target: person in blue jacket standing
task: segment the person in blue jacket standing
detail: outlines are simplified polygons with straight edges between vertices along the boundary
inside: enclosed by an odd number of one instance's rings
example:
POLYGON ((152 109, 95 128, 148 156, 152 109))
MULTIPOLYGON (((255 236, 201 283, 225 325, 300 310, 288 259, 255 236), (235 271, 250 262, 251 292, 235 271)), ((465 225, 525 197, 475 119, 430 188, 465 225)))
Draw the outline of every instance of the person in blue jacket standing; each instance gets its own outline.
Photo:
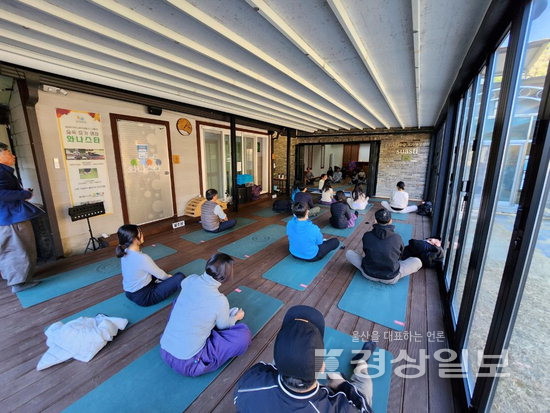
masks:
POLYGON ((15 294, 39 283, 32 280, 35 267, 37 254, 33 228, 30 220, 44 213, 43 211, 27 201, 33 196, 32 189, 23 189, 19 180, 14 174, 14 167, 16 158, 6 144, 0 142, 0 273, 15 294))

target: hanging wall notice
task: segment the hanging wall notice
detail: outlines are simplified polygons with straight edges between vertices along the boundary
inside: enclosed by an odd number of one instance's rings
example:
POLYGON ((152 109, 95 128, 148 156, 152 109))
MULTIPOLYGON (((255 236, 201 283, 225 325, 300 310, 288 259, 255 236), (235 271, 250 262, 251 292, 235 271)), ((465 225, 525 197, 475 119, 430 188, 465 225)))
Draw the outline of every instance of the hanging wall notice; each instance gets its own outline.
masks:
POLYGON ((69 180, 69 191, 73 206, 83 204, 103 201, 107 213, 112 213, 112 202, 106 162, 104 142, 102 134, 100 115, 95 113, 76 111, 57 108, 56 112, 60 135, 62 140, 66 169, 69 180))

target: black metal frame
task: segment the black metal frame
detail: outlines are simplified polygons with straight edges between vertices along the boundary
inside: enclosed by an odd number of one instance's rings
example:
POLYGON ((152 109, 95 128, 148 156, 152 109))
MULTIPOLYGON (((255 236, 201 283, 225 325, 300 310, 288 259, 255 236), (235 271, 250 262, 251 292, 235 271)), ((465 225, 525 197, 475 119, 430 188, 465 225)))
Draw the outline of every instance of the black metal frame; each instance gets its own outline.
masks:
MULTIPOLYGON (((508 347, 521 301, 541 223, 543 213, 549 194, 549 187, 548 166, 550 162, 550 64, 547 71, 541 104, 535 129, 525 178, 510 244, 491 324, 488 335, 492 339, 487 341, 484 355, 500 355, 508 347)), ((476 380, 473 396, 472 405, 477 411, 485 411, 490 407, 495 393, 498 377, 481 377, 476 380)), ((484 361, 484 365, 499 364, 500 360, 496 359, 489 359, 484 361)), ((486 367, 482 366, 479 371, 485 373, 490 370, 486 367)), ((500 372, 502 368, 498 367, 496 371, 500 372)))

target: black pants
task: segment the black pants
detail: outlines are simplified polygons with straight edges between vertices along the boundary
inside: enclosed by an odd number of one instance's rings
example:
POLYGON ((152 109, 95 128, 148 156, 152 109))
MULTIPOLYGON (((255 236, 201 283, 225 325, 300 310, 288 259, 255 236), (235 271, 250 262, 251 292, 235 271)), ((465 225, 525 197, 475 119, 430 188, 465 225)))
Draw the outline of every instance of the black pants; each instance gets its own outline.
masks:
POLYGON ((185 277, 184 273, 179 272, 170 277, 158 283, 155 282, 155 278, 147 285, 139 290, 134 292, 125 292, 126 296, 135 303, 141 306, 150 306, 158 303, 167 298, 179 289, 182 281, 185 277))
POLYGON ((339 247, 340 243, 338 239, 336 238, 331 238, 331 239, 324 241, 323 244, 319 245, 319 248, 318 252, 316 256, 310 259, 305 259, 297 257, 294 257, 305 261, 311 262, 318 261, 325 257, 329 252, 339 247))

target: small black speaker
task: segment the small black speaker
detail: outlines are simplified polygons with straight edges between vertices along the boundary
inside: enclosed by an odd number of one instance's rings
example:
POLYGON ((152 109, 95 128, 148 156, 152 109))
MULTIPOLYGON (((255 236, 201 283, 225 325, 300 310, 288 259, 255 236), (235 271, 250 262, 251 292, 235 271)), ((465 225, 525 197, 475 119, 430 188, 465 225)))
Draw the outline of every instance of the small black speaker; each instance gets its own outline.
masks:
POLYGON ((147 107, 147 112, 152 115, 156 115, 158 116, 162 114, 162 108, 158 107, 150 106, 147 107))

